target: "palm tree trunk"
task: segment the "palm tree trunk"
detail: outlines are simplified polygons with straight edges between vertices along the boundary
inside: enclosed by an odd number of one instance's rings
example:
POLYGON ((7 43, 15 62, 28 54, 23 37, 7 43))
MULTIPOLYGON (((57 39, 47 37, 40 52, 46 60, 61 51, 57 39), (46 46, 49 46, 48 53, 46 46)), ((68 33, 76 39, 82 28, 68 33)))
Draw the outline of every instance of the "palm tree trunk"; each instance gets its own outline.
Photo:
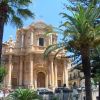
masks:
POLYGON ((92 96, 91 85, 91 73, 90 60, 89 55, 90 57, 89 46, 82 46, 81 53, 82 61, 82 65, 84 73, 85 81, 85 88, 86 96, 86 100, 92 100, 92 96))
POLYGON ((3 36, 4 26, 4 22, 2 18, 0 18, 0 66, 1 64, 1 60, 2 50, 2 46, 3 36))

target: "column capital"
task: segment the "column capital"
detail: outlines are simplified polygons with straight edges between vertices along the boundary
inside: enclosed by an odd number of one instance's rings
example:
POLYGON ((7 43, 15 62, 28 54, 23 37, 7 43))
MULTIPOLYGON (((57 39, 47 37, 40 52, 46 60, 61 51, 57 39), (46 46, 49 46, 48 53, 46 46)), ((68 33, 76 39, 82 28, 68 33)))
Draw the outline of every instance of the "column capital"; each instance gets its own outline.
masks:
POLYGON ((9 55, 9 61, 13 60, 12 59, 12 55, 9 55))
POLYGON ((25 29, 22 28, 20 31, 21 34, 25 34, 25 29))
POLYGON ((33 54, 31 54, 29 56, 31 61, 32 59, 33 61, 33 54))
POLYGON ((49 58, 50 61, 54 61, 54 56, 52 55, 50 55, 49 58))
POLYGON ((21 33, 22 37, 25 33, 23 32, 21 33))

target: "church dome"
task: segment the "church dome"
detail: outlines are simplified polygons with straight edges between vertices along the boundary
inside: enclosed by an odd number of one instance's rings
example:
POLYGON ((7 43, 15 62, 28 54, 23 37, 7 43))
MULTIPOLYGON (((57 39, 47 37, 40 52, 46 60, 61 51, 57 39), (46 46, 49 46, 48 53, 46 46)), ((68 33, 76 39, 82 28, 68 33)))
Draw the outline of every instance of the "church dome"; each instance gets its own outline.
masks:
POLYGON ((32 25, 30 26, 34 26, 35 29, 43 29, 47 27, 48 25, 43 22, 44 21, 39 21, 35 23, 30 24, 32 25))

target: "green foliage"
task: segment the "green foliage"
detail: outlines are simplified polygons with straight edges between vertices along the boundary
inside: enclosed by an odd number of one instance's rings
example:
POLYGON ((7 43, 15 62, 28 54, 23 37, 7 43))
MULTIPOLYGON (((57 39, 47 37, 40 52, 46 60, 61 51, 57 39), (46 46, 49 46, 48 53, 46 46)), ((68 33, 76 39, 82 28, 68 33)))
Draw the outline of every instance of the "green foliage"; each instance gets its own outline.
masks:
POLYGON ((93 3, 93 5, 100 4, 100 2, 99 4, 100 0, 69 0, 70 2, 76 6, 76 5, 80 3, 81 4, 86 7, 87 6, 91 3, 93 3))
POLYGON ((10 25, 17 26, 15 27, 19 28, 23 26, 23 22, 24 20, 23 19, 27 20, 25 19, 30 18, 34 18, 34 13, 31 12, 28 8, 28 6, 33 2, 30 0, 0 0, 0 65, 1 63, 1 59, 2 45, 4 28, 4 25, 8 23, 8 22, 12 24, 10 25))
POLYGON ((43 100, 41 99, 43 98, 38 95, 37 94, 35 91, 28 89, 24 89, 18 88, 20 89, 17 89, 13 92, 7 97, 7 100, 43 100))
POLYGON ((51 53, 51 51, 55 51, 57 48, 57 50, 63 48, 64 48, 70 51, 70 52, 74 52, 76 55, 81 53, 80 52, 81 48, 84 48, 83 45, 87 46, 85 47, 90 46, 88 47, 93 48, 97 45, 100 44, 100 24, 95 25, 95 26, 94 28, 94 24, 96 20, 100 15, 100 9, 97 7, 91 4, 90 4, 88 8, 87 9, 83 9, 85 8, 79 5, 78 6, 78 12, 71 11, 72 13, 72 15, 70 15, 66 13, 61 13, 61 15, 62 15, 64 19, 66 19, 62 25, 60 26, 64 27, 65 30, 63 30, 62 35, 63 35, 63 39, 61 43, 52 45, 48 47, 47 48, 44 54, 46 55, 44 56, 48 56, 49 53, 51 53))
POLYGON ((58 46, 57 46, 58 44, 50 46, 46 49, 45 54, 47 57, 50 52, 51 54, 51 51, 55 51, 59 49, 64 48, 64 49, 73 53, 75 53, 75 55, 80 55, 81 57, 80 56, 82 63, 82 68, 84 72, 85 80, 86 97, 86 100, 92 100, 91 91, 91 81, 90 83, 91 74, 90 57, 90 50, 100 44, 100 23, 96 24, 95 24, 97 19, 99 18, 100 14, 100 7, 99 9, 96 5, 90 4, 89 5, 89 6, 85 8, 83 7, 85 6, 79 5, 77 7, 77 11, 75 12, 71 10, 71 14, 70 15, 66 13, 61 13, 62 17, 65 19, 62 25, 60 26, 64 27, 64 29, 62 33, 63 37, 61 48, 58 46))
POLYGON ((0 66, 0 84, 2 82, 4 78, 7 73, 4 67, 2 66, 0 66))
POLYGON ((32 2, 31 0, 2 0, 0 3, 0 18, 5 22, 3 23, 7 23, 10 22, 18 27, 22 27, 23 25, 23 17, 25 19, 29 17, 32 18, 34 18, 34 14, 28 9, 29 4, 33 3, 32 2))
POLYGON ((96 45, 92 42, 99 40, 97 41, 100 41, 100 38, 97 37, 100 36, 100 30, 99 32, 100 26, 100 25, 94 27, 95 20, 99 17, 100 13, 100 9, 96 8, 95 6, 91 5, 86 9, 83 9, 85 8, 79 5, 78 8, 79 12, 73 13, 73 16, 71 16, 65 13, 61 13, 63 17, 64 18, 68 19, 61 25, 63 26, 67 29, 65 30, 63 36, 64 34, 64 40, 66 40, 66 37, 69 36, 70 36, 72 40, 69 42, 71 46, 74 46, 72 47, 78 50, 81 48, 81 45, 86 44, 90 46, 96 45), (99 27, 98 29, 96 28, 99 27))
POLYGON ((57 52, 55 54, 54 60, 56 58, 57 54, 63 50, 64 49, 63 45, 64 47, 63 43, 59 43, 57 44, 49 45, 46 49, 44 53, 44 58, 47 58, 50 53, 52 53, 52 51, 53 51, 57 52))
POLYGON ((98 71, 96 72, 98 73, 95 73, 94 81, 96 82, 100 82, 100 70, 98 71))
POLYGON ((93 67, 92 70, 92 77, 95 81, 96 82, 100 82, 100 46, 98 46, 94 51, 93 53, 92 51, 91 60, 93 61, 92 64, 93 62, 92 67, 93 67))

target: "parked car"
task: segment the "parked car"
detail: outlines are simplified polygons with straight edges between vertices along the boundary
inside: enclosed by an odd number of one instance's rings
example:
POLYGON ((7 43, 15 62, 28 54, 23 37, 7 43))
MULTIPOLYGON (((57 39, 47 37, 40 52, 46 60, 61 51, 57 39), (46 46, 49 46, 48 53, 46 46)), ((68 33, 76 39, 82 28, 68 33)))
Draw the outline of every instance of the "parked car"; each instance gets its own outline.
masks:
POLYGON ((37 93, 42 95, 45 94, 53 94, 53 91, 51 89, 45 88, 38 88, 37 91, 37 93))
POLYGON ((52 90, 47 88, 38 88, 37 91, 38 95, 42 96, 43 100, 53 100, 54 95, 52 90))

